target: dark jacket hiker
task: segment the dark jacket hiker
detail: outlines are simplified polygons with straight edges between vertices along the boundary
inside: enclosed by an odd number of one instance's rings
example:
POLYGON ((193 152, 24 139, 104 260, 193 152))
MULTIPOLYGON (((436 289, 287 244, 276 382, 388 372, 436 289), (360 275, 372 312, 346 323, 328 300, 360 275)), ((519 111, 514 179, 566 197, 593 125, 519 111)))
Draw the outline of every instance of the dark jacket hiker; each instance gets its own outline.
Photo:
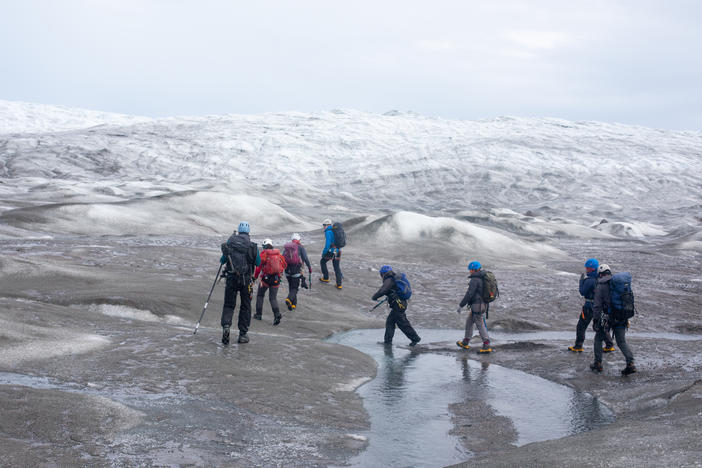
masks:
MULTIPOLYGON (((587 328, 592 320, 593 312, 593 304, 596 284, 597 282, 597 270, 599 263, 596 259, 590 258, 585 263, 586 273, 582 274, 579 281, 579 290, 580 294, 585 300, 576 327, 576 337, 575 344, 567 349, 573 352, 582 352, 587 328)), ((611 336, 608 330, 605 330, 605 337, 604 335, 605 346, 603 352, 610 352, 615 350, 613 345, 611 336)))
POLYGON ((407 301, 399 297, 396 284, 396 274, 389 265, 383 265, 379 271, 383 283, 379 290, 371 297, 374 301, 386 295, 390 312, 386 320, 386 327, 384 339, 384 344, 391 345, 394 335, 396 325, 411 341, 410 346, 415 346, 421 339, 410 323, 406 316, 407 301))
POLYGON ((469 342, 472 336, 474 324, 476 326, 483 342, 483 346, 478 352, 485 353, 493 352, 490 346, 490 341, 486 325, 485 316, 489 306, 484 300, 485 277, 486 272, 482 271, 480 262, 473 261, 467 266, 470 273, 470 280, 468 288, 463 298, 459 304, 457 311, 460 315, 463 307, 469 304, 470 308, 466 321, 464 339, 456 342, 459 347, 466 349, 470 348, 469 342))
POLYGON ((221 321, 221 325, 223 329, 222 344, 228 344, 231 326, 238 293, 241 302, 239 311, 238 324, 239 334, 238 343, 246 343, 250 340, 247 335, 251 319, 251 309, 252 277, 255 266, 261 264, 257 245, 249 240, 250 225, 246 222, 240 222, 237 231, 221 247, 222 251, 221 262, 226 265, 224 273, 226 277, 226 284, 221 321))
POLYGON ((289 292, 285 302, 288 310, 294 310, 297 306, 297 295, 300 286, 305 289, 308 288, 304 274, 302 272, 303 265, 306 265, 308 272, 311 278, 312 268, 306 250, 301 243, 301 235, 295 232, 291 237, 291 241, 284 246, 285 251, 284 255, 287 262, 287 266, 285 273, 289 288, 289 292))

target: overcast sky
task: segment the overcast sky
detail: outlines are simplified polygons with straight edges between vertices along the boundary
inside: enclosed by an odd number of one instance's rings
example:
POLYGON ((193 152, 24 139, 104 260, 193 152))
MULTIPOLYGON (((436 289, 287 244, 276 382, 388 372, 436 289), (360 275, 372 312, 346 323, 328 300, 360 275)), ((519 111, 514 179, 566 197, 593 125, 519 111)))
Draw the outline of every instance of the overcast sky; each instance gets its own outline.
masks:
POLYGON ((62 105, 155 117, 296 110, 309 111, 349 108, 381 113, 393 109, 455 119, 480 119, 506 115, 618 122, 679 130, 702 130, 702 0, 601 0, 367 1, 157 0, 63 1, 0 0, 0 99, 62 105))

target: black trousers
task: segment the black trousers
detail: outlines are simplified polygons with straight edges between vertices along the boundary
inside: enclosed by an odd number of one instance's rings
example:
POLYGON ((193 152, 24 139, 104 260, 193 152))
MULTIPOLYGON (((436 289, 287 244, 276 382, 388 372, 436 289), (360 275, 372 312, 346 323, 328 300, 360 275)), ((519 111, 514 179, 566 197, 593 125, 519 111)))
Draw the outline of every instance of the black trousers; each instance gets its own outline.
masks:
POLYGON ((247 334, 251 320, 251 299, 250 278, 242 278, 231 276, 227 277, 221 321, 221 327, 231 327, 237 300, 237 295, 239 295, 241 300, 238 321, 238 328, 241 334, 247 334))
POLYGON ((293 276, 296 275, 301 275, 302 265, 289 265, 285 272, 289 288, 288 296, 287 297, 293 305, 297 305, 297 296, 301 281, 301 276, 293 276))
POLYGON ((419 340, 419 336, 410 323, 406 316, 405 311, 395 302, 390 302, 393 299, 389 299, 390 305, 391 310, 386 320, 386 326, 384 340, 385 343, 392 343, 396 326, 405 334, 408 339, 415 341, 419 340))
POLYGON ((337 285, 341 285, 342 283, 343 276, 340 269, 340 263, 341 251, 337 249, 334 254, 329 252, 321 258, 320 265, 322 274, 324 279, 329 279, 329 272, 327 266, 327 262, 332 259, 332 263, 335 275, 337 285))
MULTIPOLYGON (((582 347, 585 340, 586 331, 592 320, 593 312, 592 307, 587 304, 583 306, 576 328, 576 336, 575 347, 582 347)), ((609 330, 604 331, 604 341, 607 347, 613 347, 613 341, 609 330)))

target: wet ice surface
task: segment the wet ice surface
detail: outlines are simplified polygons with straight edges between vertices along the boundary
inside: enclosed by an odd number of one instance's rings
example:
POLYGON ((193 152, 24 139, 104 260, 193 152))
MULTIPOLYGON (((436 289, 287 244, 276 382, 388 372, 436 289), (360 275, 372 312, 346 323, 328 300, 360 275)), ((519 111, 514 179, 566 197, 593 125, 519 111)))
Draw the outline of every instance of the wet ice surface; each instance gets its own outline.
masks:
MULTIPOLYGON (((396 346, 388 347, 378 344, 378 340, 382 340, 383 330, 356 330, 333 336, 328 341, 353 347, 373 357, 378 364, 377 378, 357 389, 371 418, 371 428, 367 435, 369 442, 368 449, 350 461, 353 466, 435 466, 456 463, 471 457, 458 438, 448 434, 452 427, 449 405, 463 401, 482 400, 492 407, 498 415, 509 418, 517 432, 516 445, 558 438, 599 427, 615 420, 613 412, 590 395, 527 373, 488 363, 467 359, 462 351, 457 351, 457 355, 425 351, 429 343, 452 341, 463 332, 459 330, 419 330, 423 341, 415 350, 396 346)), ((465 422, 474 425, 491 425, 492 421, 473 420, 465 422)))

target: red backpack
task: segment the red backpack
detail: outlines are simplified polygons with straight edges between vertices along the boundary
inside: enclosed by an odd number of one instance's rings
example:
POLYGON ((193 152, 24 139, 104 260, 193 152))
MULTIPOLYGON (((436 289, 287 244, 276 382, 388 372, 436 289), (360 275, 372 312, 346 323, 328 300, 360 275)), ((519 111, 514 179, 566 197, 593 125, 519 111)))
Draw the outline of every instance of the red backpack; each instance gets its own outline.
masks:
POLYGON ((285 244, 284 247, 283 257, 284 257, 288 265, 300 265, 302 262, 299 255, 299 244, 292 241, 285 244))
POLYGON ((265 275, 275 275, 283 273, 287 265, 285 260, 278 249, 264 249, 261 253, 261 258, 263 266, 262 270, 265 275))

